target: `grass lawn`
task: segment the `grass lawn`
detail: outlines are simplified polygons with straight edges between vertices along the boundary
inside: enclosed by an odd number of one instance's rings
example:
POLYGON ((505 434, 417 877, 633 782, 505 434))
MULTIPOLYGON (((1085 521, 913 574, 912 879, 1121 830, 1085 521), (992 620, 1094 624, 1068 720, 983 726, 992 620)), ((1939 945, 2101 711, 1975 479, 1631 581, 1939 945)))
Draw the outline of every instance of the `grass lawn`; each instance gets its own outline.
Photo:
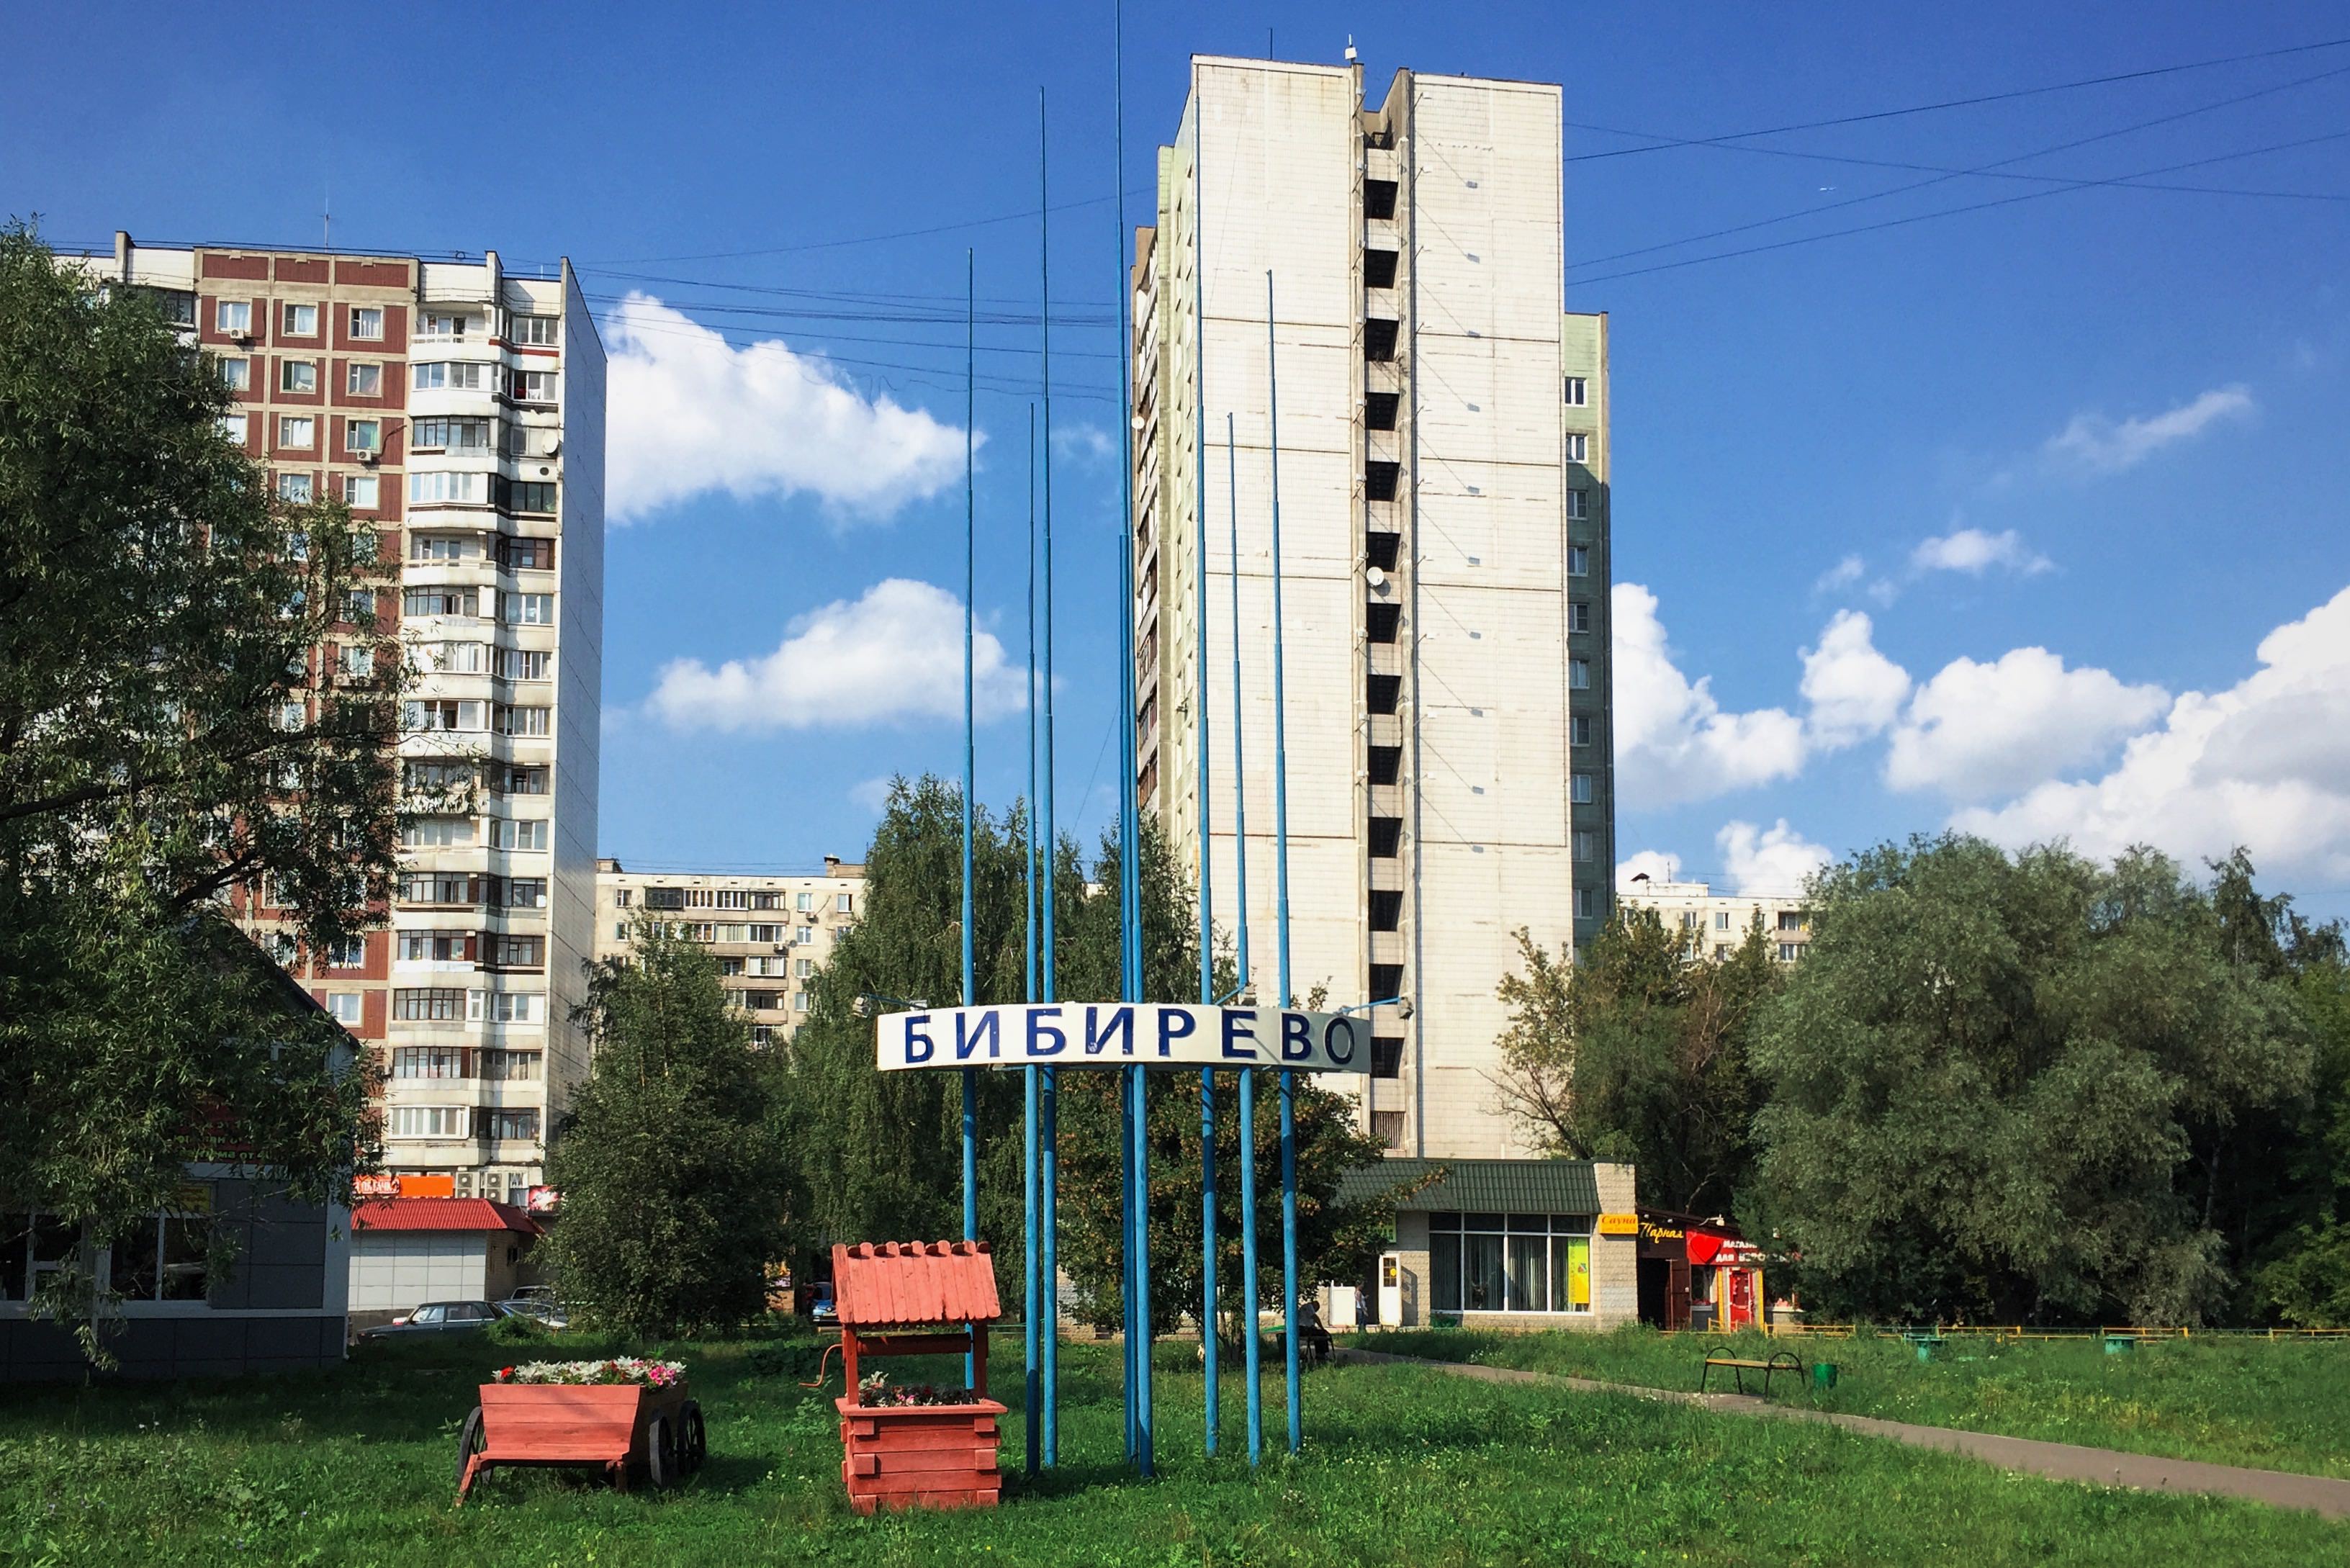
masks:
MULTIPOLYGON (((1824 1408, 1899 1420, 2261 1468, 2350 1478, 2350 1342, 2205 1338, 2143 1345, 2126 1355, 2109 1355, 2094 1341, 2027 1342, 2003 1345, 1973 1336, 1953 1337, 1925 1364, 1898 1337, 1862 1335, 1846 1341, 1749 1334, 1731 1338, 1739 1355, 1762 1359, 1776 1349, 1839 1364, 1839 1386, 1823 1396, 1800 1388, 1786 1397, 1824 1408)), ((1723 1338, 1631 1329, 1605 1334, 1565 1333, 1509 1334, 1449 1330, 1377 1334, 1356 1341, 1365 1348, 1694 1391, 1705 1350, 1723 1338)), ((1731 1387, 1724 1374, 1708 1386, 1731 1387)))
MULTIPOLYGON (((1158 1414, 1162 1480, 1135 1482, 1121 1465, 1116 1347, 1071 1345, 1064 1353, 1063 1468, 1034 1489, 1012 1480, 1004 1506, 993 1511, 858 1519, 845 1507, 833 1409, 788 1375, 758 1375, 749 1345, 675 1345, 710 1416, 710 1465, 676 1493, 620 1495, 547 1471, 496 1475, 463 1511, 452 1509, 454 1431, 485 1368, 536 1353, 478 1344, 372 1347, 336 1374, 228 1383, 11 1390, 0 1395, 0 1563, 33 1563, 639 1564, 768 1563, 1179 1564, 1765 1563, 2350 1563, 2350 1529, 2246 1503, 2100 1490, 2010 1476, 1977 1463, 1804 1425, 1756 1422, 1633 1399, 1476 1384, 1419 1367, 1339 1367, 1307 1378, 1308 1453, 1252 1474, 1239 1459, 1241 1386, 1225 1385, 1226 1458, 1200 1458, 1201 1380, 1183 1346, 1168 1345, 1158 1414)), ((1016 1389, 1017 1339, 1002 1337, 995 1360, 1016 1389)), ((1018 1465, 1018 1417, 1007 1422, 1004 1453, 1018 1465)), ((559 1341, 567 1356, 608 1347, 559 1341)), ((951 1372, 905 1366, 908 1378, 951 1372)), ((1277 1375, 1267 1412, 1279 1424, 1277 1375)))

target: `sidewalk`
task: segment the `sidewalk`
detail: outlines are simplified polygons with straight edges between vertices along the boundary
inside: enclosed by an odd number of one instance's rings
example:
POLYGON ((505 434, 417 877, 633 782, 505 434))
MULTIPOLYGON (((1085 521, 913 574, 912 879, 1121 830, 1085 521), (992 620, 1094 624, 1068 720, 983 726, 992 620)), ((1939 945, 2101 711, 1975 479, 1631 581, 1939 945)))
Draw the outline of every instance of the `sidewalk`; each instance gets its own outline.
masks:
POLYGON ((1493 1383, 1545 1385, 1585 1393, 1607 1393, 1699 1407, 1722 1413, 1826 1424, 1861 1434, 1968 1456, 2014 1472, 2137 1490, 2237 1497, 2281 1507, 2308 1510, 2328 1519, 2350 1519, 2350 1480, 2225 1465, 1894 1421, 1770 1403, 1754 1396, 1683 1392, 1464 1363, 1443 1362, 1345 1347, 1337 1353, 1342 1360, 1419 1366, 1493 1383))

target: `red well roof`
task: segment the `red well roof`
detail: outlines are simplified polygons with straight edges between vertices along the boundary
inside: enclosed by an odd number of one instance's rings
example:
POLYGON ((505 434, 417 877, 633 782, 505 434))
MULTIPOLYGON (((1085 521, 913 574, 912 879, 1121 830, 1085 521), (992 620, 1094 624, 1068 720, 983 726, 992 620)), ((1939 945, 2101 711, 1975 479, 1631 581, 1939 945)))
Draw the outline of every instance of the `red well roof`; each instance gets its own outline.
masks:
POLYGON ((834 1247, 835 1306, 839 1322, 846 1327, 867 1330, 992 1321, 1002 1315, 989 1250, 984 1242, 959 1241, 840 1244, 834 1247))
POLYGON ((528 1235, 543 1234, 544 1228, 520 1208, 482 1198, 403 1198, 371 1200, 356 1205, 352 1210, 354 1231, 512 1231, 528 1235))

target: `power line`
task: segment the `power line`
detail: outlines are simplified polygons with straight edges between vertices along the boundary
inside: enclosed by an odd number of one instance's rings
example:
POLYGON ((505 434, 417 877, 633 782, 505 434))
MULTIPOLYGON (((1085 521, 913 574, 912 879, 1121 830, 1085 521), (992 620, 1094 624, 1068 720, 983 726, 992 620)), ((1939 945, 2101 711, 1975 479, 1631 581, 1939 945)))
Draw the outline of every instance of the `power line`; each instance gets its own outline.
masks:
MULTIPOLYGON (((2208 113, 2350 73, 2348 65, 2091 135, 2071 140, 1964 170, 1941 172, 1932 177, 1825 204, 1592 258, 1579 265, 1592 265, 1770 226, 1914 192, 1965 176, 1991 174, 2014 165, 2208 113)), ((2110 179, 2064 181, 2063 190, 2126 184, 2142 176, 2122 176, 2110 179)), ((2033 194, 2057 193, 2051 190, 2033 194)))
MULTIPOLYGON (((1658 140, 1651 144, 1576 155, 1564 160, 1567 162, 1600 161, 1685 146, 1711 145, 1802 130, 1831 128, 1981 105, 2311 52, 2350 46, 2349 37, 2230 57, 2172 65, 2037 87, 1768 128, 1702 139, 1658 140)), ((1581 128, 1616 134, 1639 134, 1588 125, 1581 128)))
MULTIPOLYGON (((1041 209, 1025 209, 1021 211, 910 230, 733 252, 619 259, 615 265, 629 265, 717 259, 733 259, 792 254, 931 236, 1039 217, 1041 209)), ((1115 193, 1055 204, 1041 210, 1045 213, 1069 211, 1109 203, 1117 199, 1115 193)), ((1126 192, 1130 195, 1155 194, 1154 187, 1142 187, 1126 192)))

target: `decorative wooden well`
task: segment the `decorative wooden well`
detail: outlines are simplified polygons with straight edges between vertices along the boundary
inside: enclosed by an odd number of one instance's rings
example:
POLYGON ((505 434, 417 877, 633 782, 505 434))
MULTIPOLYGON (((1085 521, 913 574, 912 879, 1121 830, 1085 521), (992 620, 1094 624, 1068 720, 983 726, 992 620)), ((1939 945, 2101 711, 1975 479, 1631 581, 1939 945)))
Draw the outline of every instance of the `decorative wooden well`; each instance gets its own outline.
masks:
POLYGON ((956 1241, 835 1245, 833 1283, 848 1391, 837 1401, 844 1449, 843 1476, 852 1507, 868 1515, 879 1508, 993 1506, 999 1500, 998 1420, 1007 1407, 986 1397, 987 1330, 1001 1314, 989 1249, 983 1242, 956 1241), (869 1405, 859 1402, 862 1361, 878 1356, 966 1353, 972 1358, 971 1398, 955 1404, 869 1405))

